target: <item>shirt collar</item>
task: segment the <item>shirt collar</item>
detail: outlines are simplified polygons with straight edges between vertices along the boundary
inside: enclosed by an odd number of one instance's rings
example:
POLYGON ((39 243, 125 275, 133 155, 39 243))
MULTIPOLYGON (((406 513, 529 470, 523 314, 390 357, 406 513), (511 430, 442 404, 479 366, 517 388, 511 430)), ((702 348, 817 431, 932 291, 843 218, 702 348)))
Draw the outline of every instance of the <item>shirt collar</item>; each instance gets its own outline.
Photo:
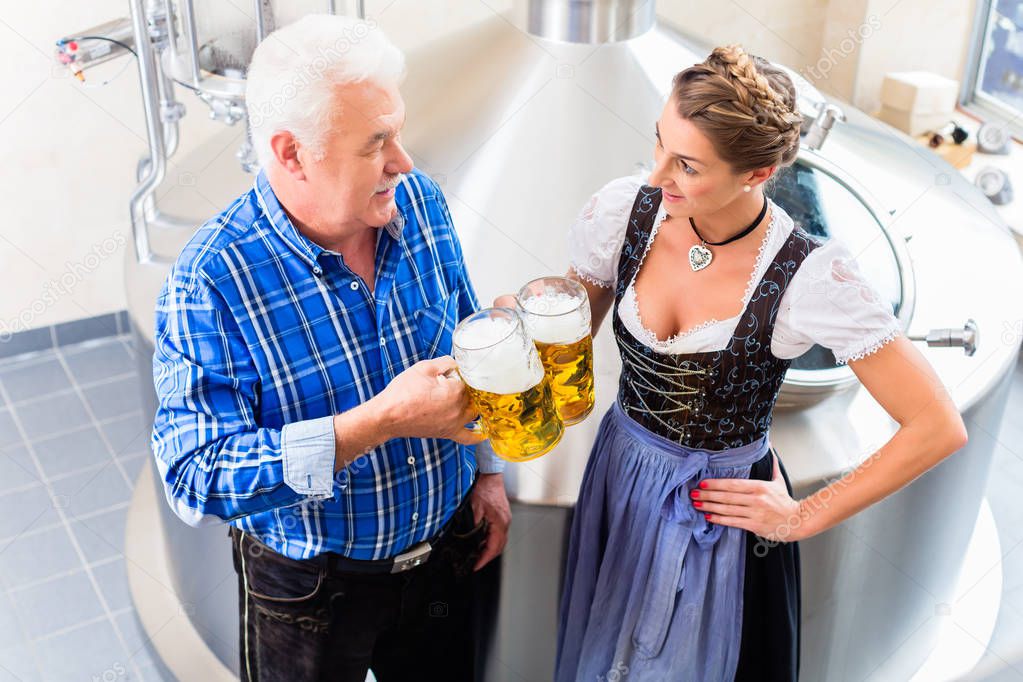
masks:
POLYGON ((395 216, 384 228, 393 239, 399 240, 403 230, 405 222, 405 218, 399 206, 395 216))
MULTIPOLYGON (((333 253, 313 242, 299 232, 285 212, 270 184, 264 170, 260 169, 254 182, 254 188, 257 200, 270 225, 284 240, 293 251, 313 267, 319 255, 325 252, 333 253)), ((400 238, 405 222, 401 206, 394 217, 383 229, 396 241, 400 238)))

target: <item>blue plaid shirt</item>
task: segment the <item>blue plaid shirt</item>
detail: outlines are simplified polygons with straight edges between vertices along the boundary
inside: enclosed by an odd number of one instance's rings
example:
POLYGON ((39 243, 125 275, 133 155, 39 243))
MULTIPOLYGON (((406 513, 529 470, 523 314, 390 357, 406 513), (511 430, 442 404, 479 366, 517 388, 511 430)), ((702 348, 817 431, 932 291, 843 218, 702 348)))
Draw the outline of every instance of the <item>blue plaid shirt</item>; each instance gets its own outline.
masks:
POLYGON ((478 468, 485 473, 500 471, 503 463, 491 454, 440 439, 393 439, 335 473, 333 416, 370 399, 402 371, 418 361, 449 354, 454 324, 479 308, 446 203, 435 182, 415 170, 396 189, 397 218, 378 232, 373 294, 338 254, 321 248, 297 232, 261 172, 251 190, 198 230, 177 260, 157 301, 154 375, 159 401, 152 442, 168 500, 178 515, 193 526, 226 519, 280 553, 299 560, 330 550, 357 559, 387 559, 436 534, 464 497, 478 468))

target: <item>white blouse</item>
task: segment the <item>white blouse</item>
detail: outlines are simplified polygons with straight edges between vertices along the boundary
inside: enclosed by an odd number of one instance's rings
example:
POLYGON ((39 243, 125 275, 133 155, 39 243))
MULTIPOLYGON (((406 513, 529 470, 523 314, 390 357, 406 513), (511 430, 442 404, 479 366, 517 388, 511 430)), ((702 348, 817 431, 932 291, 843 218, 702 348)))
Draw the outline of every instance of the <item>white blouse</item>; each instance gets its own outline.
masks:
MULTIPOLYGON (((864 278, 853 256, 843 244, 832 238, 811 252, 796 272, 782 296, 771 343, 771 351, 777 358, 790 359, 800 356, 815 344, 831 349, 840 365, 875 352, 898 335, 902 329, 890 306, 864 278)), ((630 213, 638 191, 644 180, 643 176, 630 176, 611 181, 595 194, 584 207, 569 232, 570 267, 583 279, 598 286, 611 287, 616 285, 618 264, 630 213)), ((625 290, 619 309, 619 318, 630 333, 653 350, 667 354, 684 354, 716 351, 727 347, 742 314, 723 320, 712 319, 666 340, 659 339, 641 321, 633 279, 625 290)), ((794 228, 792 218, 771 200, 771 219, 743 297, 741 309, 744 313, 756 286, 794 228)), ((650 247, 666 214, 662 203, 656 217, 646 249, 650 247)))

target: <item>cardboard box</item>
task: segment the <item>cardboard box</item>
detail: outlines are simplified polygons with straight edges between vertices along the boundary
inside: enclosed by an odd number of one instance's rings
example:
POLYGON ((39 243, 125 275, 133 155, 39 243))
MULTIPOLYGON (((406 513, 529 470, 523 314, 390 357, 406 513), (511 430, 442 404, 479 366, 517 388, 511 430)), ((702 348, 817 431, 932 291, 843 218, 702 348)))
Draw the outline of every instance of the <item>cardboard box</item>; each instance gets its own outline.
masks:
POLYGON ((875 114, 875 117, 903 131, 910 135, 915 136, 944 127, 955 117, 954 109, 936 113, 922 114, 916 114, 911 112, 893 109, 883 105, 881 110, 875 114))
POLYGON ((958 82, 933 73, 921 71, 887 73, 882 84, 880 100, 882 105, 891 109, 920 115, 951 111, 955 109, 959 88, 958 82))

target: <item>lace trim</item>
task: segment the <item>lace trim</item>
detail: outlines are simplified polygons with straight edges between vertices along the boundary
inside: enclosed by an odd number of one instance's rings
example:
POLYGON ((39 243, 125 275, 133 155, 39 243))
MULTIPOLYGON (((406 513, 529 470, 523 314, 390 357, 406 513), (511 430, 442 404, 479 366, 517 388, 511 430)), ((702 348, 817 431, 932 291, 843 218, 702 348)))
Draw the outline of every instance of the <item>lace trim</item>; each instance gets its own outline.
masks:
POLYGON ((772 200, 768 199, 771 211, 771 218, 764 236, 759 247, 753 270, 748 281, 742 300, 742 308, 744 311, 752 296, 753 290, 762 277, 761 269, 767 247, 771 242, 776 232, 777 223, 780 219, 780 212, 776 204, 772 200))
POLYGON ((672 336, 666 340, 661 340, 643 323, 640 313, 634 287, 629 286, 625 294, 629 299, 627 302, 641 341, 645 345, 664 354, 679 340, 719 323, 720 321, 714 318, 707 320, 696 326, 672 336))
MULTIPOLYGON (((641 341, 655 350, 667 350, 680 340, 721 322, 716 318, 711 318, 695 326, 680 332, 662 341, 643 323, 635 290, 635 282, 666 214, 659 212, 658 217, 653 226, 645 248, 626 293, 630 298, 630 307, 635 316, 642 337, 641 341)), ((724 321, 735 320, 740 317, 751 299, 754 288, 762 276, 761 269, 767 248, 776 233, 776 227, 780 213, 773 201, 769 200, 771 207, 771 218, 764 236, 760 244, 753 268, 741 301, 741 309, 739 314, 724 321)))
POLYGON ((606 282, 596 278, 582 271, 573 263, 571 263, 570 267, 574 274, 580 279, 595 286, 603 288, 610 288, 614 286, 614 282, 606 282))
POLYGON ((836 361, 838 365, 844 365, 852 361, 860 360, 875 353, 899 336, 901 332, 901 325, 896 318, 890 325, 879 332, 870 340, 865 343, 862 349, 844 357, 840 357, 836 352, 836 361))

